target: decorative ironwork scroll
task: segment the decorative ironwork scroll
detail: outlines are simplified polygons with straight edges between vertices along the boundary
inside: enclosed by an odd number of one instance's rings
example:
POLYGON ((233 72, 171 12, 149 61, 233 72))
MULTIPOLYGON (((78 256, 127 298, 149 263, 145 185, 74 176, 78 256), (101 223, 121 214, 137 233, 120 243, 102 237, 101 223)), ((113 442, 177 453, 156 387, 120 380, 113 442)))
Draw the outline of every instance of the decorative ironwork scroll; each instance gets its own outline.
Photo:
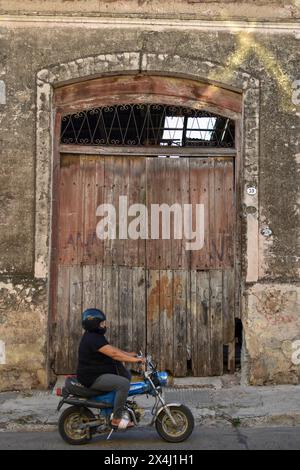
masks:
POLYGON ((119 105, 98 107, 63 116, 61 123, 61 144, 112 146, 163 146, 233 148, 235 144, 235 122, 228 118, 202 110, 198 110, 184 107, 159 104, 123 104, 119 105))

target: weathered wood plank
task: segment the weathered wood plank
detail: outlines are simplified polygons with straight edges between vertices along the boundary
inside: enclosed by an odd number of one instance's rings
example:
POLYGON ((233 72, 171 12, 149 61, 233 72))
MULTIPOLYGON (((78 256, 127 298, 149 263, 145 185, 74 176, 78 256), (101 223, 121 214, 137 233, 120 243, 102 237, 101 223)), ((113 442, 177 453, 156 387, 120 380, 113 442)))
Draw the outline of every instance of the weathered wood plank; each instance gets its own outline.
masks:
POLYGON ((133 290, 132 294, 133 298, 133 307, 132 316, 133 320, 132 333, 132 345, 133 351, 139 353, 141 350, 144 354, 146 350, 146 280, 146 271, 144 267, 138 267, 136 268, 132 268, 132 272, 133 278, 132 280, 133 290))
MULTIPOLYGON (((119 221, 119 228, 118 232, 119 242, 116 247, 117 251, 116 255, 117 257, 117 264, 123 266, 133 266, 137 265, 136 259, 137 255, 136 250, 129 249, 132 244, 132 240, 128 239, 128 208, 130 204, 131 177, 130 173, 131 167, 130 162, 130 158, 122 158, 122 167, 120 164, 120 173, 118 177, 116 176, 119 187, 119 197, 123 198, 121 204, 118 201, 118 209, 119 213, 118 217, 119 221), (122 212, 122 217, 120 211, 121 207, 123 207, 122 212), (125 195, 127 199, 123 199, 125 195)), ((117 183, 115 181, 115 191, 117 187, 117 183)))
POLYGON ((67 195, 71 193, 68 191, 70 182, 69 173, 67 165, 63 166, 62 164, 60 171, 59 188, 60 197, 59 200, 59 214, 57 227, 58 233, 58 238, 57 242, 58 246, 58 263, 61 265, 69 263, 69 259, 72 259, 73 251, 70 255, 68 252, 72 246, 68 244, 68 240, 70 236, 69 232, 69 228, 66 222, 67 222, 68 215, 72 210, 72 201, 70 197, 68 199, 67 195))
POLYGON ((174 350, 173 346, 174 336, 174 318, 173 295, 173 270, 160 270, 159 287, 159 328, 161 340, 159 344, 160 350, 160 367, 165 370, 174 371, 174 350))
POLYGON ((81 156, 80 163, 82 175, 82 185, 83 207, 83 252, 82 261, 84 265, 88 264, 90 265, 95 264, 95 249, 97 245, 96 228, 96 200, 97 196, 96 185, 96 161, 95 157, 89 156, 91 157, 81 156))
POLYGON ((196 367, 193 368, 195 375, 203 376, 207 376, 211 375, 211 346, 210 327, 211 323, 210 312, 210 292, 209 271, 198 272, 192 271, 193 284, 197 284, 193 286, 192 295, 196 297, 193 302, 193 307, 196 311, 195 325, 194 326, 197 331, 195 335, 197 354, 196 358, 197 360, 196 367), (195 301, 196 305, 194 305, 195 301))
MULTIPOLYGON (((104 197, 104 202, 107 204, 114 204, 114 167, 115 159, 112 157, 106 157, 104 160, 105 166, 104 170, 105 174, 104 197)), ((113 263, 113 255, 114 241, 109 235, 104 241, 104 260, 103 262, 105 266, 111 266, 113 263)))
POLYGON ((107 324, 108 328, 107 332, 107 336, 111 344, 118 347, 119 345, 119 284, 118 267, 114 266, 103 266, 103 299, 104 311, 107 317, 107 324))
MULTIPOLYGON (((161 147, 159 150, 155 147, 139 146, 104 146, 68 144, 61 144, 59 147, 59 151, 63 154, 70 154, 79 155, 84 154, 88 155, 115 156, 123 156, 126 158, 129 156, 155 156, 162 153, 161 147)), ((184 157, 191 157, 206 158, 209 156, 230 156, 235 157, 237 152, 235 148, 197 148, 187 147, 183 149, 182 147, 164 147, 163 152, 164 155, 177 155, 181 157, 184 153, 184 157)))
POLYGON ((159 306, 160 302, 159 298, 160 294, 160 279, 159 270, 148 270, 147 273, 147 353, 152 354, 154 360, 160 365, 160 343, 163 339, 160 334, 160 315, 159 306))
POLYGON ((79 160, 70 155, 64 157, 61 162, 59 210, 58 229, 59 233, 58 240, 58 260, 59 264, 72 265, 80 264, 81 246, 80 233, 82 229, 81 206, 82 202, 81 197, 81 180, 79 160))
POLYGON ((70 291, 69 332, 69 343, 68 347, 69 357, 69 368, 68 370, 72 373, 76 373, 78 358, 78 349, 79 345, 82 335, 83 330, 82 329, 81 319, 82 315, 82 266, 73 266, 69 268, 70 278, 70 291))
POLYGON ((168 100, 175 104, 190 105, 194 101, 196 108, 199 103, 199 97, 201 97, 201 102, 206 104, 208 110, 212 107, 221 108, 226 116, 229 111, 235 115, 241 112, 242 108, 242 99, 241 94, 214 85, 210 85, 194 80, 188 80, 174 77, 154 76, 129 76, 122 75, 113 79, 112 81, 111 77, 103 77, 96 79, 78 83, 73 83, 66 86, 57 88, 54 97, 56 107, 62 107, 65 113, 72 109, 76 111, 84 109, 87 104, 91 107, 96 106, 128 103, 132 102, 132 94, 135 98, 135 102, 145 102, 144 95, 149 96, 146 102, 153 103, 160 102, 162 94, 168 96, 168 100))
POLYGON ((216 269, 216 243, 215 220, 215 183, 214 172, 215 168, 214 160, 210 159, 209 162, 208 186, 209 196, 209 243, 210 269, 216 269))
POLYGON ((215 267, 219 269, 223 268, 226 264, 227 254, 225 250, 225 235, 227 232, 227 221, 225 201, 226 193, 225 195, 224 180, 224 168, 225 162, 215 159, 214 176, 214 189, 215 187, 214 202, 215 209, 214 216, 214 221, 215 235, 213 239, 215 254, 215 267))
MULTIPOLYGON (((164 167, 159 158, 147 157, 146 162, 146 202, 148 213, 151 213, 151 204, 160 204, 160 193, 162 185, 161 172, 164 167)), ((161 262, 161 240, 155 239, 151 229, 153 222, 149 216, 148 225, 149 238, 146 242, 146 266, 150 269, 159 269, 161 262)), ((160 228, 161 225, 157 219, 155 221, 159 230, 159 233, 154 236, 160 237, 160 228)))
POLYGON ((171 170, 168 178, 170 181, 170 193, 169 202, 170 206, 177 204, 182 216, 175 218, 173 213, 171 219, 172 223, 171 228, 171 240, 168 246, 171 253, 171 268, 189 270, 191 253, 186 246, 186 242, 191 241, 186 239, 184 231, 184 211, 185 205, 190 203, 189 178, 189 159, 181 157, 183 158, 168 158, 169 166, 171 170), (176 222, 176 228, 174 225, 176 222))
POLYGON ((189 160, 190 174, 190 202, 193 208, 193 230, 196 230, 196 204, 202 204, 204 208, 204 228, 201 223, 201 230, 204 230, 204 246, 199 250, 192 250, 190 255, 191 257, 191 270, 202 269, 200 270, 209 269, 211 265, 210 254, 210 210, 209 187, 209 168, 211 165, 210 159, 203 159, 193 158, 189 160))
POLYGON ((133 328, 133 305, 132 288, 133 290, 132 281, 132 268, 124 267, 119 267, 119 347, 124 350, 131 351, 133 350, 132 344, 133 328))
POLYGON ((125 185, 128 186, 128 160, 122 157, 114 157, 114 161, 113 174, 114 179, 112 188, 113 196, 113 205, 115 209, 116 213, 116 239, 112 241, 112 264, 118 266, 124 266, 124 240, 119 237, 122 236, 121 230, 121 226, 119 216, 119 197, 123 195, 125 190, 127 193, 127 186, 125 189, 125 185))
POLYGON ((175 270, 173 273, 173 320, 174 324, 173 329, 174 338, 173 342, 174 346, 174 374, 177 376, 185 376, 187 372, 187 278, 188 272, 181 270, 175 270))
MULTIPOLYGON (((130 169, 129 192, 128 190, 129 197, 128 202, 130 207, 133 204, 142 204, 146 207, 146 159, 143 157, 130 157, 130 169)), ((147 233, 142 233, 140 237, 136 240, 129 238, 127 242, 126 256, 125 257, 127 266, 139 266, 144 267, 146 264, 146 237, 147 233)), ((145 217, 144 223, 147 232, 147 220, 145 217)), ((140 225, 136 230, 141 231, 140 225)))
MULTIPOLYGON (((145 164, 144 159, 137 157, 136 158, 128 157, 126 159, 126 179, 124 178, 126 183, 122 194, 127 196, 127 205, 125 218, 123 218, 126 223, 126 233, 127 239, 122 240, 124 255, 124 265, 134 267, 139 266, 139 247, 142 239, 138 238, 141 227, 136 221, 140 214, 136 211, 130 212, 130 216, 127 218, 127 212, 129 209, 133 210, 135 204, 140 204, 144 201, 141 200, 140 188, 142 173, 145 173, 142 169, 145 164), (133 235, 133 228, 134 230, 134 238, 133 235)), ((142 244, 145 244, 145 240, 142 240, 142 244)), ((145 267, 145 262, 141 265, 145 267)), ((143 176, 145 179, 145 174, 143 176)))
MULTIPOLYGON (((103 276, 103 266, 102 264, 98 264, 96 265, 95 266, 95 304, 96 308, 98 308, 103 311, 104 309, 104 294, 103 283, 104 285, 103 276)), ((104 312, 106 314, 110 312, 104 312)))
POLYGON ((212 270, 210 273, 210 290, 211 294, 210 307, 210 317, 211 325, 210 323, 211 343, 211 355, 210 359, 211 363, 211 375, 223 375, 223 329, 222 306, 223 302, 222 293, 222 270, 212 270))
MULTIPOLYGON (((105 193, 105 165, 103 156, 96 159, 95 167, 96 175, 95 173, 96 195, 96 211, 99 206, 105 203, 104 197, 105 193)), ((95 255, 95 264, 103 264, 104 258, 104 241, 99 238, 96 232, 95 255)), ((103 217, 99 217, 95 214, 95 231, 98 223, 103 217)))
POLYGON ((191 311, 192 305, 191 301, 192 295, 191 277, 191 273, 190 269, 188 269, 186 274, 187 274, 186 280, 187 284, 187 293, 186 316, 187 339, 186 349, 187 351, 187 374, 190 375, 192 371, 192 328, 194 328, 192 325, 191 311))
POLYGON ((222 291, 223 299, 222 298, 223 311, 222 315, 223 321, 223 340, 224 344, 228 344, 234 340, 235 330, 235 314, 234 291, 234 273, 233 269, 229 270, 230 269, 223 271, 223 287, 222 291))
POLYGON ((191 368, 193 376, 197 376, 198 366, 198 353, 199 349, 198 344, 198 338, 197 315, 197 271, 189 271, 189 287, 188 308, 187 312, 188 320, 187 318, 188 326, 188 346, 190 353, 191 368))
POLYGON ((83 310, 90 308, 95 308, 96 301, 95 292, 95 265, 87 265, 82 267, 82 281, 83 285, 82 294, 82 306, 83 310))
POLYGON ((235 226, 235 204, 234 181, 234 164, 233 159, 224 162, 224 203, 224 211, 226 216, 225 249, 226 263, 226 267, 234 267, 234 248, 235 226))
MULTIPOLYGON (((174 159, 166 158, 157 158, 158 162, 161 166, 160 174, 162 178, 160 181, 160 187, 156 189, 159 195, 159 204, 166 204, 170 209, 176 201, 175 180, 176 170, 174 166, 174 159)), ((174 239, 174 214, 169 214, 169 221, 166 216, 165 234, 162 233, 162 240, 159 241, 160 249, 160 269, 166 269, 168 270, 172 268, 172 254, 174 239)))

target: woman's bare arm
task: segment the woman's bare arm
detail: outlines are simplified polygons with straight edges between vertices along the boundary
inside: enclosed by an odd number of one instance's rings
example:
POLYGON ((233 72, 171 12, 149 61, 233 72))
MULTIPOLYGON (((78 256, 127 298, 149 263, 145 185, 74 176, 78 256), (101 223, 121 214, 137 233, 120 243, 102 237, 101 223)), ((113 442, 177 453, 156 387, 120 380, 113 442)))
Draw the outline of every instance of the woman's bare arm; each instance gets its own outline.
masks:
POLYGON ((115 360, 122 362, 136 363, 140 362, 144 362, 143 359, 139 358, 133 356, 133 353, 128 353, 110 345, 106 345, 102 347, 98 350, 98 351, 110 357, 115 360))

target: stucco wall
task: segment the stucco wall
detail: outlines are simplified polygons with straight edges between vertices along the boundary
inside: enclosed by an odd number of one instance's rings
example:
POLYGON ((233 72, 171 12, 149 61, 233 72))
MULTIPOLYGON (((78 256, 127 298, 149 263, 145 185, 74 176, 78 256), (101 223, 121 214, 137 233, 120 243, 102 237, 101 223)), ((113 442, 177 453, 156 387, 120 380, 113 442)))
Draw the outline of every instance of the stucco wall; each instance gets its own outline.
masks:
POLYGON ((1 312, 0 321, 0 338, 2 342, 2 351, 5 355, 5 360, 1 361, 0 370, 0 390, 18 390, 26 388, 46 387, 48 379, 45 364, 45 360, 47 352, 45 338, 47 318, 47 314, 45 290, 45 283, 25 276, 14 276, 0 281, 0 308, 1 312))
MULTIPOLYGON (((243 189, 252 184, 258 185, 258 193, 254 199, 244 194, 240 211, 243 227, 243 277, 243 320, 245 331, 245 369, 247 378, 251 383, 296 382, 300 379, 300 367, 292 364, 288 345, 300 338, 299 305, 296 297, 298 220, 297 179, 299 156, 300 107, 295 82, 300 79, 299 58, 299 33, 286 29, 281 31, 276 27, 265 32, 262 27, 251 32, 236 27, 233 33, 226 24, 211 29, 207 26, 166 24, 112 24, 103 20, 83 23, 76 25, 50 19, 41 23, 22 17, 22 22, 7 18, 0 26, 0 78, 5 84, 5 104, 0 104, 1 140, 1 163, 0 288, 3 304, 1 308, 0 338, 6 345, 6 365, 0 365, 1 380, 0 389, 45 385, 48 304, 46 280, 35 281, 34 276, 35 248, 40 241, 35 241, 36 221, 47 217, 47 208, 50 204, 47 185, 40 197, 40 212, 36 215, 35 185, 38 156, 36 152, 37 74, 43 69, 52 73, 61 69, 60 64, 75 63, 83 75, 89 76, 90 72, 83 59, 89 57, 94 64, 101 54, 114 57, 115 66, 110 70, 109 57, 102 71, 125 71, 128 66, 132 72, 161 72, 184 75, 181 57, 185 60, 184 70, 204 80, 222 83, 235 89, 240 87, 236 76, 246 74, 259 84, 258 93, 259 123, 256 112, 250 106, 245 110, 252 125, 243 131, 251 141, 251 134, 257 130, 260 138, 253 140, 253 155, 259 153, 259 162, 251 161, 251 147, 247 151, 248 159, 245 163, 243 189), (122 65, 123 51, 139 54, 136 64, 122 65), (258 270, 251 271, 251 249, 257 253, 258 270), (273 233, 270 237, 261 236, 260 229, 270 227, 273 233)), ((288 11, 287 5, 294 9, 297 2, 277 2, 285 5, 275 9, 278 14, 288 11)), ((50 2, 40 2, 40 11, 49 6, 50 2)), ((26 2, 26 7, 34 9, 35 2, 26 2)), ((94 2, 72 2, 76 11, 76 5, 94 2)), ((150 2, 144 2, 144 12, 150 7, 150 2)), ((267 8, 270 2, 256 2, 267 8)), ((39 102, 40 110, 48 103, 39 102)), ((63 2, 65 12, 69 2, 63 2)), ((10 2, 10 9, 18 2, 10 2)), ((110 10, 115 2, 109 2, 110 10)))
POLYGON ((0 0, 0 13, 8 13, 13 14, 17 13, 36 14, 41 15, 46 14, 65 15, 63 14, 80 15, 116 15, 154 17, 167 17, 202 18, 206 19, 219 18, 226 19, 230 18, 259 19, 292 19, 299 18, 300 14, 300 7, 299 0, 207 0, 131 0, 110 0, 106 1, 92 0, 11 0, 8 2, 5 0, 0 0))

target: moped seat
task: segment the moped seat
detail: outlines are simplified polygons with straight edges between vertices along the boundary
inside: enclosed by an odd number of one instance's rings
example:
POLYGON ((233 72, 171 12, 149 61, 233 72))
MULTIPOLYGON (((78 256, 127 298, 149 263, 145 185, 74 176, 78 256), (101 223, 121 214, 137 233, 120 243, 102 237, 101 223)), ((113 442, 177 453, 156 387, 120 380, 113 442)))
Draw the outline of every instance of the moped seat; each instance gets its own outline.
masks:
POLYGON ((102 392, 97 390, 95 390, 91 389, 84 386, 77 380, 77 378, 72 377, 68 377, 65 382, 65 385, 62 390, 62 395, 65 397, 69 395, 71 395, 84 398, 89 398, 97 396, 99 396, 109 393, 105 391, 102 392))

